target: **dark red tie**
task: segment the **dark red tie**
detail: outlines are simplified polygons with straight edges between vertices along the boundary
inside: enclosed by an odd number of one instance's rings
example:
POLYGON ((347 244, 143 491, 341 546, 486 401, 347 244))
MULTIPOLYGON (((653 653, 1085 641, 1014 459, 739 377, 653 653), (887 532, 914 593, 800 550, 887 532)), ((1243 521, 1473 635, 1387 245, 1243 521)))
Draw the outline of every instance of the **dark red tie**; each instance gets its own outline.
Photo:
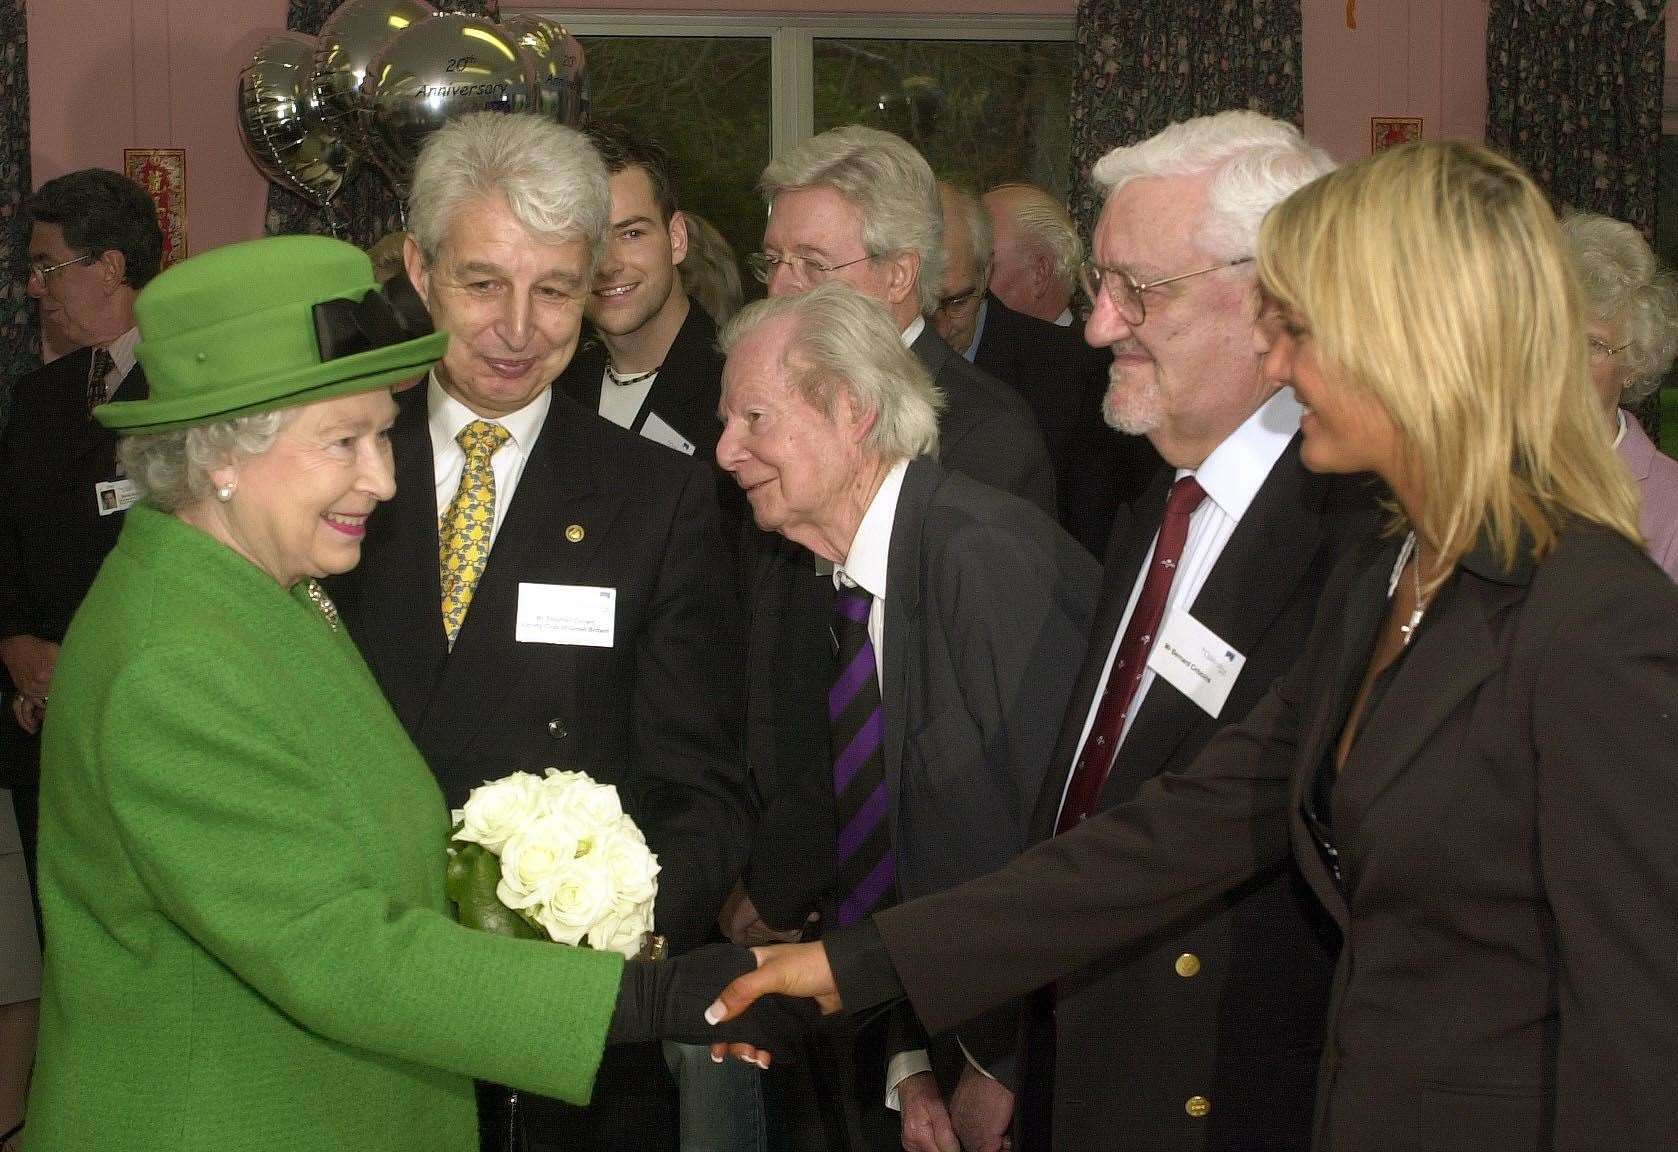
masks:
POLYGON ((91 361, 87 393, 87 400, 90 411, 108 400, 108 390, 107 377, 114 369, 114 357, 105 347, 95 347, 91 361))
POLYGON ((1205 497, 1204 491, 1192 475, 1179 478, 1171 488, 1150 565, 1142 589, 1108 675, 1093 723, 1074 770, 1056 827, 1057 834, 1075 826, 1089 815, 1114 761, 1127 713, 1142 679, 1148 655, 1161 621, 1187 536, 1191 516, 1205 497))

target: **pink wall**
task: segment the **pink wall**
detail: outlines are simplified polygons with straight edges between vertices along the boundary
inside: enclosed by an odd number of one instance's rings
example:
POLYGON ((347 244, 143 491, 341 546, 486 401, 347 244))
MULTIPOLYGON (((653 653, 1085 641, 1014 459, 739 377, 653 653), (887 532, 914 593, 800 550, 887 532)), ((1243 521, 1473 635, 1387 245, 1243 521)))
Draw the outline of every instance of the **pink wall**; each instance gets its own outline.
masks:
MULTIPOLYGON (((266 184, 241 151, 234 119, 234 91, 238 69, 265 32, 283 27, 287 0, 33 0, 28 4, 33 171, 36 184, 70 169, 96 165, 121 169, 124 147, 186 148, 189 249, 194 252, 261 233, 266 184)), ((1310 0, 1304 5, 1305 130, 1339 158, 1367 154, 1372 116, 1422 116, 1427 136, 1481 137, 1485 109, 1484 58, 1486 0, 1361 0, 1358 30, 1346 28, 1344 3, 1310 0)), ((888 14, 980 13, 1072 16, 1077 0, 847 0, 846 11, 888 14)), ((789 0, 694 0, 687 4, 621 0, 589 0, 589 10, 778 12, 805 11, 789 0)), ((557 8, 540 0, 502 0, 503 11, 557 8)), ((1669 58, 1678 56, 1678 35, 1670 35, 1669 58)))

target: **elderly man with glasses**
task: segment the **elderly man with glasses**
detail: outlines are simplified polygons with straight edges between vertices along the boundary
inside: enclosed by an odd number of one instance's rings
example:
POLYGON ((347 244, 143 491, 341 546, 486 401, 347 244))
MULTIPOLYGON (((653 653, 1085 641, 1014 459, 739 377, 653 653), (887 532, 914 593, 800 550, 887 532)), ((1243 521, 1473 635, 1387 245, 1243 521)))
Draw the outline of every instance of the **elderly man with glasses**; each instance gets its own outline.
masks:
POLYGON ((762 251, 747 260, 772 297, 799 294, 832 277, 886 304, 907 344, 927 368, 947 402, 938 424, 943 465, 1031 501, 1053 517, 1057 511, 1053 467, 1031 408, 1006 385, 966 362, 924 319, 938 309, 942 284, 943 218, 934 177, 925 159, 900 137, 878 130, 849 125, 822 133, 768 164, 759 182, 769 210, 762 251))

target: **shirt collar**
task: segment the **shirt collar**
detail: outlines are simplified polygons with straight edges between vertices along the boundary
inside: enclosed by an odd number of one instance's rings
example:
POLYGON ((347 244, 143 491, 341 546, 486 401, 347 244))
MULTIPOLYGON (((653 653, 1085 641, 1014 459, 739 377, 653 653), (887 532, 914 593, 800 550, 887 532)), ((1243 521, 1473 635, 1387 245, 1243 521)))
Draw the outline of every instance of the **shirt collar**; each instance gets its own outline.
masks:
POLYGON ((902 337, 903 342, 906 347, 912 347, 914 343, 920 336, 926 327, 924 317, 917 315, 911 323, 903 330, 902 337))
POLYGON ((1196 470, 1178 469, 1178 476, 1193 474, 1209 498, 1232 520, 1240 520, 1269 475, 1276 462, 1298 431, 1302 409, 1291 388, 1283 388, 1252 414, 1229 436, 1213 450, 1196 470))
POLYGON ((1054 325, 1065 327, 1072 326, 1074 321, 1074 314, 1070 306, 1067 306, 1054 321, 1054 325))
MULTIPOLYGON (((443 390, 434 368, 427 381, 429 423, 434 449, 455 443, 459 433, 469 422, 482 418, 443 390)), ((525 407, 493 420, 507 429, 513 442, 524 455, 529 456, 551 406, 552 390, 550 386, 544 389, 525 407)))
POLYGON ((973 337, 970 344, 961 355, 971 363, 975 361, 976 353, 983 336, 988 305, 988 300, 982 297, 979 307, 973 337))
POLYGON ((884 600, 887 594, 887 580, 890 545, 896 512, 908 462, 900 460, 890 469, 873 498, 858 528, 843 566, 835 571, 836 588, 841 576, 870 593, 877 600, 884 600))
POLYGON ((112 358, 118 380, 125 378, 135 365, 137 358, 135 353, 140 335, 137 327, 132 327, 118 337, 104 345, 112 358))

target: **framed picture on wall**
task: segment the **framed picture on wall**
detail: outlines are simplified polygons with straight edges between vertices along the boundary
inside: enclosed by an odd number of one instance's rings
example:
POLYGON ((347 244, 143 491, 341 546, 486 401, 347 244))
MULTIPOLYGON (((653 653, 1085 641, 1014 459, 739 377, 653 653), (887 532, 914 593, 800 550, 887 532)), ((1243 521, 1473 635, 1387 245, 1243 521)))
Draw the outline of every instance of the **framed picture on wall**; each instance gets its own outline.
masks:
POLYGON ((185 150, 180 148, 131 148, 124 150, 124 172, 149 192, 155 205, 163 238, 162 268, 167 268, 188 256, 185 175, 185 150))
POLYGON ((1400 144, 1421 140, 1423 136, 1423 117, 1371 117, 1371 154, 1377 153, 1400 144))

